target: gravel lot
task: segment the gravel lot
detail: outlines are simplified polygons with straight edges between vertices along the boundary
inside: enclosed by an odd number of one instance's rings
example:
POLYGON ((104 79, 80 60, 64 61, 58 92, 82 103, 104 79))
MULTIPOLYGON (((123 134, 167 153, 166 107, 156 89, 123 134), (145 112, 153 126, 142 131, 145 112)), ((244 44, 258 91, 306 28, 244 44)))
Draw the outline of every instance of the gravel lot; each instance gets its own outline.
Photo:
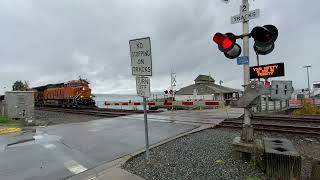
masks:
MULTIPOLYGON (((232 157, 231 150, 231 143, 234 137, 240 135, 240 130, 221 128, 219 129, 211 129, 200 132, 184 137, 175 140, 160 146, 151 150, 151 159, 150 163, 147 167, 144 160, 145 156, 144 153, 134 158, 122 166, 123 168, 146 179, 155 179, 159 180, 166 179, 170 180, 174 179, 189 180, 197 179, 201 180, 218 179, 241 179, 245 179, 248 177, 259 177, 262 179, 266 179, 266 178, 261 171, 250 164, 240 160, 236 160, 232 157)), ((255 137, 259 138, 266 137, 280 137, 290 139, 294 144, 296 148, 302 156, 302 171, 303 179, 307 179, 311 172, 311 162, 313 158, 320 158, 320 137, 314 137, 289 134, 265 132, 255 132, 255 137)))
POLYGON ((35 110, 35 116, 36 124, 39 125, 48 125, 61 124, 68 123, 85 122, 93 120, 101 119, 101 117, 94 116, 90 115, 77 114, 67 113, 55 112, 47 111, 35 110))
POLYGON ((146 166, 144 159, 145 155, 144 153, 134 158, 122 166, 123 168, 146 179, 167 180, 202 180, 217 179, 221 180, 230 179, 228 180, 244 179, 247 177, 260 177, 265 178, 262 172, 249 163, 240 160, 236 160, 232 157, 231 148, 231 142, 235 136, 240 134, 237 132, 230 132, 220 129, 210 129, 180 138, 160 146, 151 150, 151 157, 150 164, 146 166))

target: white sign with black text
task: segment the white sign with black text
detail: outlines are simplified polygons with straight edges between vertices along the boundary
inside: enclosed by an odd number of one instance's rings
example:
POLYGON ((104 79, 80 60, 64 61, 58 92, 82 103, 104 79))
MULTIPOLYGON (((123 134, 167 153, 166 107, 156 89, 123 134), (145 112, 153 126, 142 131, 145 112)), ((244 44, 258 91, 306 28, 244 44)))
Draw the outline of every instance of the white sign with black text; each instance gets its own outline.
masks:
POLYGON ((232 16, 231 19, 231 24, 233 24, 247 21, 253 19, 258 18, 260 15, 260 10, 258 9, 256 9, 252 11, 248 11, 245 9, 242 11, 244 12, 237 15, 232 16))
POLYGON ((151 49, 150 36, 145 38, 130 40, 129 43, 130 47, 131 65, 132 71, 132 75, 137 76, 152 76, 152 62, 151 49))
POLYGON ((150 97, 150 79, 148 77, 144 77, 138 76, 136 78, 136 83, 137 95, 143 97, 150 97))

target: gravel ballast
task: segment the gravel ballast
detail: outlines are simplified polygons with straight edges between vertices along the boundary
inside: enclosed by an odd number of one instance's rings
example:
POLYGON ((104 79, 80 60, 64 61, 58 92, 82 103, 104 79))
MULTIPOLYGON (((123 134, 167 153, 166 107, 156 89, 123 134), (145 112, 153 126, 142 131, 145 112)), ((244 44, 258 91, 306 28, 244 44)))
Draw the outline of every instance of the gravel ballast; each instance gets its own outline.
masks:
POLYGON ((59 112, 45 111, 39 110, 35 110, 35 120, 37 125, 48 125, 63 124, 68 123, 85 122, 93 120, 102 119, 102 117, 94 116, 90 115, 76 114, 59 112))
MULTIPOLYGON (((145 165, 145 153, 141 154, 133 158, 123 165, 123 168, 130 172, 140 176, 146 179, 159 180, 180 179, 189 180, 197 179, 201 180, 214 179, 237 179, 241 180, 250 177, 259 177, 262 179, 266 179, 266 177, 259 169, 244 161, 234 159, 232 155, 232 146, 231 144, 234 137, 240 136, 241 130, 237 129, 220 128, 218 129, 209 129, 183 137, 162 145, 151 150, 151 160, 149 165, 145 165)), ((315 137, 304 135, 290 134, 270 132, 260 131, 255 131, 255 138, 272 137, 286 138, 292 141, 296 149, 302 157, 302 179, 309 179, 311 172, 311 162, 315 159, 320 159, 320 137, 315 137)))
POLYGON ((130 172, 149 180, 203 180, 216 179, 223 180, 228 179, 232 180, 241 179, 245 179, 248 177, 258 177, 265 178, 263 173, 257 168, 251 164, 243 161, 234 159, 232 153, 231 143, 234 137, 238 136, 239 132, 230 132, 220 129, 209 129, 186 136, 172 141, 155 148, 150 151, 150 163, 146 166, 145 159, 145 153, 138 155, 123 165, 123 168, 130 172))

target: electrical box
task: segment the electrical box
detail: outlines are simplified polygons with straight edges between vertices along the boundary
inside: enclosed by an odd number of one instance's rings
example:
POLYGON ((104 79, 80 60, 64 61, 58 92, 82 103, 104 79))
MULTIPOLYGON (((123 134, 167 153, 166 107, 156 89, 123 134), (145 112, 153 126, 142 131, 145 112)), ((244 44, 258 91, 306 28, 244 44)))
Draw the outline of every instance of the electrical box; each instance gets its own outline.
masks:
POLYGON ((6 114, 9 118, 16 119, 33 119, 34 115, 34 91, 11 91, 5 93, 5 104, 6 114))
POLYGON ((292 81, 285 81, 273 80, 271 83, 271 99, 276 100, 286 100, 290 99, 294 89, 293 89, 292 85, 292 81))

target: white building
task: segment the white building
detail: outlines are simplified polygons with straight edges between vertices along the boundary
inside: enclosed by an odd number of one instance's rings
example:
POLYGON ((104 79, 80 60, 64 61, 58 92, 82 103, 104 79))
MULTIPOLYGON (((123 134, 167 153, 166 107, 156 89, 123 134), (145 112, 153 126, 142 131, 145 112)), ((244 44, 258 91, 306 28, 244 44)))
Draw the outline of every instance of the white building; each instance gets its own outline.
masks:
POLYGON ((199 75, 195 80, 195 84, 190 85, 182 88, 178 90, 175 96, 175 100, 179 101, 190 100, 230 100, 238 96, 239 96, 239 94, 240 90, 234 89, 227 87, 215 84, 215 80, 210 76, 204 75, 199 75))

